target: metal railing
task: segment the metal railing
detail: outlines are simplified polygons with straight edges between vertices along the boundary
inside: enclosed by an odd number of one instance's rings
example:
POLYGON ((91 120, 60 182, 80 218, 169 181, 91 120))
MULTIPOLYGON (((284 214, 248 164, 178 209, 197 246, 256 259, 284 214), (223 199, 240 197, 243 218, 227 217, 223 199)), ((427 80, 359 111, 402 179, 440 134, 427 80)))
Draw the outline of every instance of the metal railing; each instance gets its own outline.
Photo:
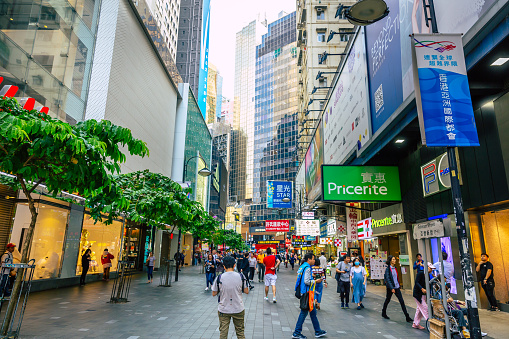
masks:
POLYGON ((135 273, 134 262, 130 261, 123 260, 118 262, 117 275, 114 281, 112 292, 110 300, 110 303, 123 303, 128 302, 128 296, 130 288, 132 276, 135 273))
POLYGON ((174 264, 174 260, 164 259, 164 257, 161 261, 161 265, 159 269, 160 275, 160 282, 159 286, 166 287, 171 287, 171 283, 173 275, 174 264))
MULTIPOLYGON (((9 303, 11 299, 10 293, 11 277, 10 272, 7 274, 3 274, 4 269, 16 270, 23 269, 21 278, 22 280, 20 292, 16 300, 16 303, 12 317, 10 317, 10 322, 8 325, 8 332, 6 336, 2 336, 2 338, 18 338, 24 315, 28 298, 30 292, 32 280, 35 268, 35 259, 31 259, 28 263, 19 263, 17 264, 4 262, 2 265, 0 288, 1 288, 0 307, 0 313, 2 310, 4 303, 9 303)), ((2 327, 5 327, 5 322, 9 321, 6 316, 7 312, 2 313, 3 318, 2 323, 2 327)))

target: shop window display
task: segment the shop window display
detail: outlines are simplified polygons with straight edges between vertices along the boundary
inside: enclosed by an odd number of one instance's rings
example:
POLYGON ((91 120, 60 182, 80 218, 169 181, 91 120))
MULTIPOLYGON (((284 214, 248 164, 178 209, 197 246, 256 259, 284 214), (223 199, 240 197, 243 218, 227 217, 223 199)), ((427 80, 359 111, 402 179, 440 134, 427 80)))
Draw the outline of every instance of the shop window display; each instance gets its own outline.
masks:
MULTIPOLYGON (((56 207, 42 202, 37 204, 38 216, 36 225, 34 231, 30 254, 30 258, 35 260, 36 267, 33 279, 43 279, 58 278, 63 251, 63 247, 69 213, 68 209, 56 207)), ((18 204, 10 241, 18 245, 20 253, 26 245, 25 240, 30 223, 30 213, 27 204, 18 204)))
POLYGON ((76 275, 80 275, 82 272, 82 268, 81 257, 87 249, 91 249, 91 259, 88 274, 101 273, 103 272, 100 258, 105 248, 115 257, 112 261, 111 273, 117 270, 117 261, 120 248, 122 226, 122 222, 118 221, 114 221, 111 225, 106 225, 100 222, 94 223, 94 221, 89 215, 85 215, 81 234, 80 249, 80 253, 78 259, 76 271, 76 275))

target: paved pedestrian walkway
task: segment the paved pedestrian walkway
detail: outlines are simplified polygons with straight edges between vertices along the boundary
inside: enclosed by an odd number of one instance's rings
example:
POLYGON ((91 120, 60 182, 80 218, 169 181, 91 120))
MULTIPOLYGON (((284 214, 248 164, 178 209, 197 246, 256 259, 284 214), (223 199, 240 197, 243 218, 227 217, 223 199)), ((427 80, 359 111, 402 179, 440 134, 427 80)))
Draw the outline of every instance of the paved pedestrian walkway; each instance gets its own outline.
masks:
MULTIPOLYGON (((88 284, 84 287, 76 287, 33 293, 30 297, 21 332, 21 338, 122 338, 126 339, 149 338, 219 338, 217 310, 217 298, 211 296, 211 291, 205 291, 205 277, 196 266, 182 269, 178 282, 171 287, 158 287, 159 278, 156 274, 153 284, 147 284, 145 274, 133 277, 129 302, 125 304, 108 304, 113 283, 98 282, 88 284)), ((370 292, 373 287, 369 285, 365 303, 366 309, 358 311, 355 309, 341 310, 335 282, 333 279, 330 285, 325 291, 318 317, 322 328, 328 331, 328 338, 378 338, 385 339, 408 338, 429 338, 429 332, 414 329, 405 321, 397 300, 390 303, 388 311, 391 320, 384 320, 380 315, 384 297, 370 292)), ((294 297, 295 271, 281 267, 278 277, 277 285, 278 291, 276 304, 265 301, 263 284, 254 282, 255 288, 248 296, 244 296, 246 308, 246 338, 263 339, 291 338, 299 312, 299 300, 294 297)), ((304 325, 303 334, 311 338, 315 337, 309 316, 304 325)), ((229 338, 236 338, 231 324, 229 338)), ((413 317, 414 309, 409 306, 409 312, 413 317)), ((507 316, 505 324, 509 323, 507 316)))

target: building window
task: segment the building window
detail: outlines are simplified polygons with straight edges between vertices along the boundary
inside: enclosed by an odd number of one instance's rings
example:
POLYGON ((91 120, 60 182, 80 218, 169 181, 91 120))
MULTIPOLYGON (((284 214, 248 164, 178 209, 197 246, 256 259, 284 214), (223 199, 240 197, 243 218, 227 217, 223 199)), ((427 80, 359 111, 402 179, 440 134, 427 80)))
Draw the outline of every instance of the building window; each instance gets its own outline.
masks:
POLYGON ((319 104, 319 109, 322 110, 324 109, 324 101, 320 101, 319 104))
POLYGON ((322 76, 319 80, 319 87, 327 87, 327 78, 323 77, 322 76))
POLYGON ((317 32, 317 38, 318 42, 324 42, 326 41, 325 38, 326 33, 324 32, 317 32))
POLYGON ((325 20, 325 14, 323 10, 322 9, 318 9, 320 10, 317 10, 317 20, 325 20))
POLYGON ((349 41, 350 35, 346 34, 340 34, 340 41, 345 42, 349 41))

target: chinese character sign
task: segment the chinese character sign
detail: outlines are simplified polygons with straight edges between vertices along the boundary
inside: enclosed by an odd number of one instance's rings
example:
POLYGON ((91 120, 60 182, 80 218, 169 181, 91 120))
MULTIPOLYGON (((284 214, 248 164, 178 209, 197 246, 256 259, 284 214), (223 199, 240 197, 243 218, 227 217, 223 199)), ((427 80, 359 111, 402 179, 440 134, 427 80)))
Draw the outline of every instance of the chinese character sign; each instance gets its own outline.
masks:
POLYGON ((300 236, 304 235, 311 236, 315 237, 320 235, 320 225, 319 220, 295 220, 296 224, 296 235, 300 236))
POLYGON ((288 232, 289 230, 289 220, 268 220, 266 221, 265 222, 265 231, 268 232, 288 232))
POLYGON ((293 182, 287 181, 267 181, 267 208, 292 208, 292 188, 293 182), (287 203, 282 200, 286 198, 291 199, 287 203))
POLYGON ((359 211, 355 209, 347 208, 346 207, 347 231, 347 240, 351 242, 351 241, 355 241, 358 240, 357 230, 358 226, 359 216, 359 211))
POLYGON ((414 78, 416 90, 417 106, 423 144, 432 147, 480 146, 478 138, 469 88, 461 34, 446 35, 438 34, 415 34, 412 38, 412 43, 414 47, 414 78))

